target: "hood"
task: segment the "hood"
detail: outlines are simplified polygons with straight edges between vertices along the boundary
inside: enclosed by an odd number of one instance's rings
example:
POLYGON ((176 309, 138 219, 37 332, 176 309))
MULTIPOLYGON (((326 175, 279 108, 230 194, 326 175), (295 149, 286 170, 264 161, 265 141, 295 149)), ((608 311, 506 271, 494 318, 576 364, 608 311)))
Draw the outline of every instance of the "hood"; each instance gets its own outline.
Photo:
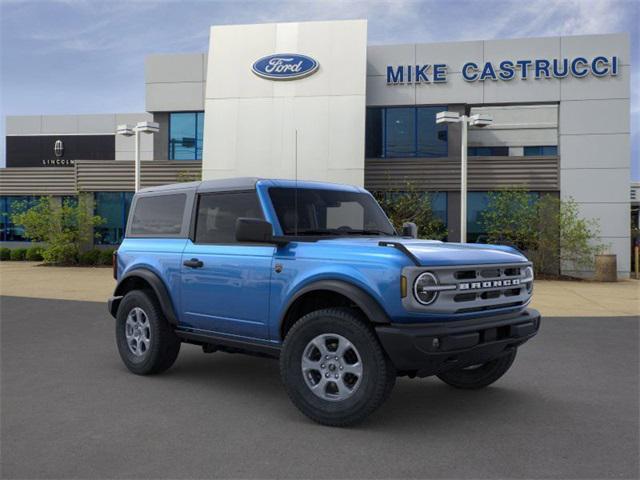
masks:
POLYGON ((408 239, 401 239, 401 241, 413 255, 417 257, 423 266, 450 266, 459 265, 515 263, 528 261, 526 257, 513 247, 496 245, 476 244, 447 243, 435 241, 408 239))
POLYGON ((429 240, 410 239, 399 237, 355 237, 349 238, 342 237, 321 241, 356 246, 377 246, 380 241, 401 243, 418 259, 422 266, 440 266, 473 265, 515 263, 528 261, 526 257, 516 249, 507 246, 480 244, 470 244, 452 243, 429 240))

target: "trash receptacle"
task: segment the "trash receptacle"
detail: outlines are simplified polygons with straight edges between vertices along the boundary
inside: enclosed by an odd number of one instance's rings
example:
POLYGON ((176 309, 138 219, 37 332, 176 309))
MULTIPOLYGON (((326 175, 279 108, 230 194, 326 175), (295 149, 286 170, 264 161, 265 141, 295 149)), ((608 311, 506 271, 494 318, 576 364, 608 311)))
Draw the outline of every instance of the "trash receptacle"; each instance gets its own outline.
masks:
POLYGON ((617 281, 617 258, 615 254, 601 254, 595 256, 595 280, 603 282, 613 282, 617 281))

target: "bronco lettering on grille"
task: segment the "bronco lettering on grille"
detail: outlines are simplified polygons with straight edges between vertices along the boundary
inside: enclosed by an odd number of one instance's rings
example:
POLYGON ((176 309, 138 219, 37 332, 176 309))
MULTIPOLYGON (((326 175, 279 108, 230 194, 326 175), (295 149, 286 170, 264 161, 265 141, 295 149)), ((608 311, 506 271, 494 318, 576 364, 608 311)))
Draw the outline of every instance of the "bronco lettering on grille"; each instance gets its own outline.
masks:
POLYGON ((520 279, 509 279, 505 280, 499 280, 476 282, 467 282, 458 284, 458 290, 473 290, 489 288, 496 288, 520 285, 520 279))

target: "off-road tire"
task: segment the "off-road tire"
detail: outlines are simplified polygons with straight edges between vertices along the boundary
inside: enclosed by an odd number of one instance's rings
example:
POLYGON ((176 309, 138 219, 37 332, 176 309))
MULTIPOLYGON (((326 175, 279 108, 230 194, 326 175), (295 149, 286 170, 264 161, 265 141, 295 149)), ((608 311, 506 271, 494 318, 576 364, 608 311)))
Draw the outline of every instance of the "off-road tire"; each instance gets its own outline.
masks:
POLYGON ((495 359, 489 361, 474 369, 459 369, 451 370, 438 374, 437 377, 444 382, 456 388, 465 389, 480 389, 488 386, 496 381, 504 375, 512 365, 516 357, 517 349, 513 348, 510 352, 495 359))
POLYGON ((146 290, 134 290, 126 293, 119 306, 116 318, 116 340, 119 353, 126 367, 132 372, 139 375, 148 375, 157 374, 165 371, 173 365, 179 353, 181 343, 163 314, 159 305, 153 293, 146 290), (150 344, 148 350, 141 356, 137 356, 129 349, 125 332, 127 316, 136 307, 141 308, 147 316, 150 327, 150 344))
POLYGON ((395 383, 396 371, 380 344, 370 324, 359 312, 348 308, 331 308, 314 311, 306 315, 296 322, 286 335, 280 358, 280 370, 283 383, 291 400, 301 412, 311 419, 321 424, 340 427, 350 426, 362 421, 378 408, 389 396, 395 383), (359 386, 347 399, 336 401, 325 400, 313 393, 303 376, 302 367, 302 357, 310 341, 322 334, 335 334, 344 337, 356 348, 362 360, 363 373, 359 386))

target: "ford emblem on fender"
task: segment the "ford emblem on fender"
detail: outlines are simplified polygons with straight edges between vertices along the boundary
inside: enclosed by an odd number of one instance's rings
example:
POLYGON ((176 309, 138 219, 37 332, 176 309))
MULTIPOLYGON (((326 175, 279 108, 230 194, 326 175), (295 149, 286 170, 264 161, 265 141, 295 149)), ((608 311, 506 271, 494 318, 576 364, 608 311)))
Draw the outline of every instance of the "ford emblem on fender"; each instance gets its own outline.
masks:
POLYGON ((298 54, 275 54, 260 58, 252 65, 252 71, 258 76, 266 79, 277 80, 293 80, 306 77, 316 72, 319 66, 317 61, 307 56, 298 54))
POLYGON ((57 158, 59 158, 63 156, 64 152, 64 146, 62 140, 59 139, 55 141, 54 146, 54 153, 57 158))

